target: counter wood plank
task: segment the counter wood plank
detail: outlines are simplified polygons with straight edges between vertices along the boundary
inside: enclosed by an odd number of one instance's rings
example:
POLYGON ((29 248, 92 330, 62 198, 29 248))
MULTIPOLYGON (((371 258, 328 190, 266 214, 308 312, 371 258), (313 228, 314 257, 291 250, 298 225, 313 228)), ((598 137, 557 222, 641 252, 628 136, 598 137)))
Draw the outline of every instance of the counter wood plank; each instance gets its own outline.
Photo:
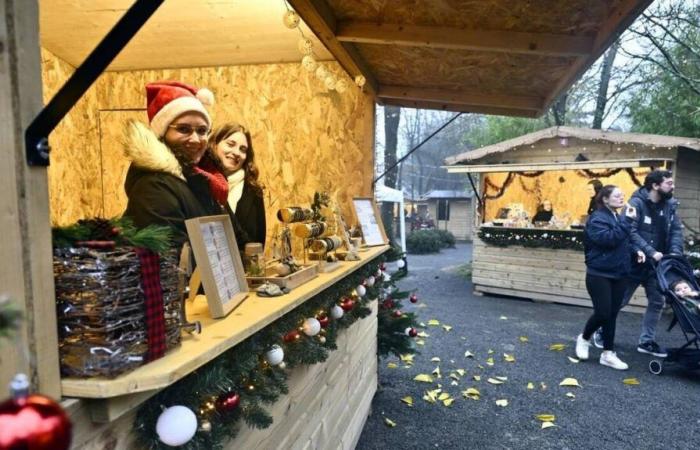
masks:
POLYGON ((316 278, 296 288, 286 295, 271 298, 259 297, 254 292, 226 317, 222 319, 212 319, 209 314, 205 296, 199 296, 188 307, 188 321, 197 320, 201 321, 203 329, 201 335, 183 336, 182 344, 160 359, 113 379, 101 378, 89 378, 85 379, 65 378, 61 380, 62 396, 85 398, 107 398, 164 388, 174 383, 236 345, 294 309, 304 302, 362 267, 388 250, 388 246, 370 247, 360 254, 361 261, 342 262, 340 268, 330 273, 319 274, 316 278))

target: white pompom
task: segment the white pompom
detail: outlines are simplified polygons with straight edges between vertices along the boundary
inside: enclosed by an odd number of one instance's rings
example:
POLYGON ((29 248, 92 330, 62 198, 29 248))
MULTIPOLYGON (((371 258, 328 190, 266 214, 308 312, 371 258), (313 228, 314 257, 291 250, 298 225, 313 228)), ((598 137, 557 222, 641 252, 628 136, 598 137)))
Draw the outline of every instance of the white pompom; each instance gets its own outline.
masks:
POLYGON ((197 431, 197 418, 193 411, 184 406, 177 405, 168 408, 161 413, 157 420, 156 427, 156 432, 163 443, 170 446, 180 446, 190 441, 197 431))
POLYGON ((361 297, 365 296, 366 292, 366 288, 362 285, 358 285, 355 290, 356 290, 357 295, 361 297))
POLYGON ((202 88, 197 91, 196 96, 200 101, 203 105, 209 107, 214 105, 215 100, 213 92, 210 89, 202 88))

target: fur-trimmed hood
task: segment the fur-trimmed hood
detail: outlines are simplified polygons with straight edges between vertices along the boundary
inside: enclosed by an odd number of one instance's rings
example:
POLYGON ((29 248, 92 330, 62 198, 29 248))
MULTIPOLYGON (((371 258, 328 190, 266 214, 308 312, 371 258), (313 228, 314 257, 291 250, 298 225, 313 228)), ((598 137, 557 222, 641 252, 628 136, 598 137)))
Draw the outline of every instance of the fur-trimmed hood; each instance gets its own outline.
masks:
POLYGON ((141 122, 135 121, 129 121, 126 128, 123 140, 123 144, 127 158, 132 161, 132 165, 140 169, 149 171, 166 173, 174 176, 184 181, 185 180, 180 163, 168 148, 156 135, 148 126, 141 122))

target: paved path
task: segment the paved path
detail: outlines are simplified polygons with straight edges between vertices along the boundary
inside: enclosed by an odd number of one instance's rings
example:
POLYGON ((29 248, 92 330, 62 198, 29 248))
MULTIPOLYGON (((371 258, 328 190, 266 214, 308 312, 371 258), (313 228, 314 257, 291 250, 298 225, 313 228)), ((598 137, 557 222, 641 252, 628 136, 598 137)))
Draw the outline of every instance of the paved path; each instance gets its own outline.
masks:
MULTIPOLYGON (((591 349, 596 359, 575 364, 567 358, 573 355, 573 338, 581 329, 591 310, 586 308, 533 302, 508 298, 473 296, 471 284, 456 274, 456 268, 471 259, 471 246, 462 244, 433 256, 409 256, 410 276, 401 281, 401 289, 417 288, 427 307, 419 309, 408 303, 403 309, 417 312, 422 323, 434 318, 453 327, 448 333, 440 327, 429 326, 425 331, 430 334, 416 356, 414 367, 406 368, 395 358, 381 360, 379 370, 380 388, 373 402, 372 409, 357 449, 616 449, 696 449, 700 447, 700 374, 669 369, 661 376, 651 375, 647 369, 648 358, 635 351, 641 315, 623 312, 618 320, 617 351, 631 368, 623 373, 597 364, 598 350, 591 349), (438 365, 442 371, 441 386, 456 399, 450 408, 422 400, 423 393, 438 386, 413 381, 415 374, 432 372, 438 365), (556 427, 542 430, 534 415, 543 413, 554 414, 556 427), (458 368, 466 370, 457 387, 450 385, 449 372, 458 368), (478 401, 463 398, 460 392, 473 386, 482 393, 478 401), (576 377, 582 388, 563 388, 558 384, 566 377, 576 377), (503 385, 490 385, 485 379, 496 376, 507 377, 503 385), (640 385, 624 385, 623 378, 637 377, 640 385), (562 352, 548 350, 555 343, 568 344, 562 352), (399 400, 411 395, 415 406, 409 407, 399 400), (515 355, 515 362, 504 362, 503 353, 515 355), (397 423, 393 429, 384 424, 385 416, 397 423), (497 399, 508 399, 508 407, 496 406, 497 399), (472 360, 463 357, 467 349, 476 355, 472 360), (399 362, 398 369, 387 368, 388 362, 399 362), (489 356, 494 358, 494 366, 485 364, 489 356), (519 341, 520 335, 529 338, 527 343, 519 341), (432 357, 440 357, 441 363, 431 362, 432 357), (475 381, 472 375, 482 375, 481 381, 475 381), (531 381, 536 389, 526 389, 531 381), (567 397, 566 392, 572 392, 576 398, 567 397)), ((659 340, 662 344, 677 345, 684 341, 678 328, 667 334, 664 327, 659 340)))

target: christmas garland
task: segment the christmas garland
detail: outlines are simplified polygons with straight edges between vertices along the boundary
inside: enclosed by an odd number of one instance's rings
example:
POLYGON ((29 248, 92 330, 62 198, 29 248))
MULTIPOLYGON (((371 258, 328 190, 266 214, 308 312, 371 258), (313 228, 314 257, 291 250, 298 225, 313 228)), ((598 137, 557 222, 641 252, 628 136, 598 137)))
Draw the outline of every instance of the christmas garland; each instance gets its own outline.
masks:
MULTIPOLYGON (((595 172, 589 169, 579 169, 575 171, 577 175, 585 178, 590 179, 606 178, 616 174, 623 170, 628 174, 630 178, 636 186, 640 187, 643 185, 637 177, 639 175, 631 168, 616 168, 614 169, 607 169, 600 171, 595 172)), ((645 174, 647 172, 642 172, 644 173, 639 174, 640 176, 645 174)))
MULTIPOLYGON (((310 299, 290 313, 284 316, 181 380, 160 392, 143 404, 137 412, 134 425, 140 443, 144 448, 159 449, 171 448, 163 442, 160 419, 175 408, 189 409, 190 417, 193 411, 198 428, 196 434, 182 446, 188 449, 217 449, 236 436, 240 419, 252 427, 262 429, 272 425, 272 418, 264 408, 288 392, 286 369, 325 361, 330 351, 337 349, 336 343, 338 332, 372 313, 368 306, 372 299, 379 299, 381 305, 378 344, 381 352, 413 352, 409 339, 416 335, 414 314, 397 312, 400 305, 399 298, 405 298, 409 294, 396 292, 394 282, 403 274, 387 275, 383 261, 380 265, 369 264, 310 299)), ((412 302, 418 301, 415 294, 410 297, 412 302)))
POLYGON ((566 230, 538 229, 514 229, 495 227, 481 227, 478 232, 479 238, 487 244, 499 247, 506 247, 515 245, 534 248, 568 249, 582 251, 583 249, 583 235, 582 231, 566 230))
POLYGON ((53 246, 57 248, 78 247, 86 247, 105 250, 109 250, 117 247, 128 246, 148 249, 160 254, 164 253, 171 248, 172 231, 169 227, 152 225, 140 229, 136 227, 131 219, 123 217, 110 219, 98 218, 80 220, 73 225, 62 227, 53 227, 52 232, 53 246))

